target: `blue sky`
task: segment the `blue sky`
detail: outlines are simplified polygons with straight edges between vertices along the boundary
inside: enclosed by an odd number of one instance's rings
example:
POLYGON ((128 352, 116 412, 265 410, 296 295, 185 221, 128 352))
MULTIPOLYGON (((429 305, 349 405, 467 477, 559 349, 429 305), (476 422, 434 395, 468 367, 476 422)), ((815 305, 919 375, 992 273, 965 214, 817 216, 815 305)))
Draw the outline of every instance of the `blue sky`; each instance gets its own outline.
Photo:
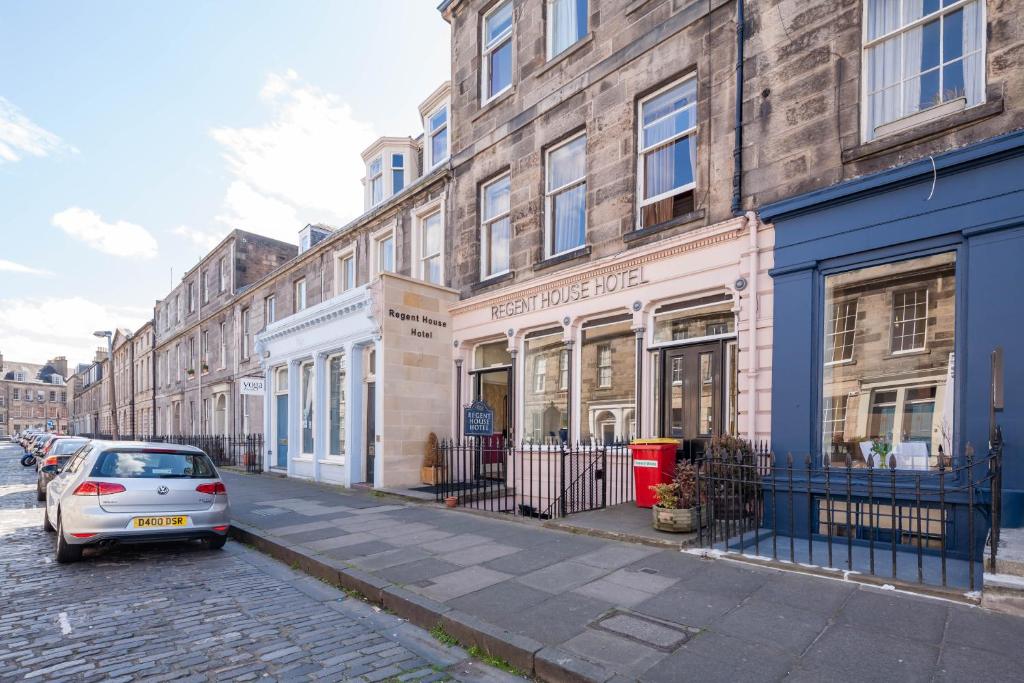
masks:
POLYGON ((0 2, 0 350, 6 358, 37 363, 61 353, 74 362, 87 361, 95 345, 94 329, 137 325, 150 316, 153 301, 169 291, 173 271, 176 279, 230 229, 239 227, 293 242, 306 222, 342 223, 361 212, 363 166, 358 153, 380 135, 417 135, 421 126, 416 106, 449 76, 449 30, 432 0, 127 1, 63 2, 0 2))

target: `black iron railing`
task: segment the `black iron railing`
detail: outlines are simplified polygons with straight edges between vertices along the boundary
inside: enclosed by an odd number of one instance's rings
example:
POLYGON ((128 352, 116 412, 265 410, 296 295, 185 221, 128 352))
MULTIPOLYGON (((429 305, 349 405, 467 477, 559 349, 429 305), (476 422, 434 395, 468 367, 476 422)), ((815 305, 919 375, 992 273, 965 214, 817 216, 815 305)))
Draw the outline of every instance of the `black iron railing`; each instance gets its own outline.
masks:
POLYGON ((441 460, 435 494, 439 502, 453 497, 459 506, 542 519, 555 518, 634 500, 633 469, 627 440, 610 443, 512 443, 499 436, 442 441, 439 445, 441 460))
MULTIPOLYGON (((117 440, 124 441, 134 441, 155 442, 193 446, 206 452, 217 466, 244 469, 250 473, 263 473, 263 434, 206 435, 150 435, 120 434, 117 440)), ((114 440, 111 434, 81 434, 85 437, 106 440, 114 440)))
POLYGON ((989 565, 994 566, 997 552, 1001 479, 1001 446, 997 444, 982 458, 968 445, 961 459, 939 456, 932 470, 898 469, 895 455, 882 460, 884 467, 875 467, 870 459, 864 467, 855 467, 849 454, 838 468, 832 459, 820 466, 809 456, 797 459, 790 454, 779 457, 766 448, 713 449, 696 461, 698 498, 706 524, 699 530, 699 542, 703 547, 767 559, 884 577, 896 582, 953 586, 975 590, 979 585, 989 531, 995 529, 989 540, 989 565))

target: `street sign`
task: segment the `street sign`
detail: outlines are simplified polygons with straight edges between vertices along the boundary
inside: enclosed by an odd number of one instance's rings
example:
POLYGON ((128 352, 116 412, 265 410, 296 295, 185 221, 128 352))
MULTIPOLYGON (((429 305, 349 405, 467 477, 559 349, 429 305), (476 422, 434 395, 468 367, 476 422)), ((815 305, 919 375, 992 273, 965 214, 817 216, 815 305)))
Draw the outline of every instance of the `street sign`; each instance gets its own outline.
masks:
POLYGON ((54 429, 55 425, 54 421, 52 420, 47 420, 46 426, 48 430, 50 430, 54 429))
POLYGON ((478 399, 473 401, 470 405, 464 408, 464 436, 490 436, 493 432, 493 411, 487 403, 478 399))
POLYGON ((241 395, 256 395, 260 396, 264 395, 265 387, 265 378, 261 377, 245 377, 240 379, 240 391, 241 395))

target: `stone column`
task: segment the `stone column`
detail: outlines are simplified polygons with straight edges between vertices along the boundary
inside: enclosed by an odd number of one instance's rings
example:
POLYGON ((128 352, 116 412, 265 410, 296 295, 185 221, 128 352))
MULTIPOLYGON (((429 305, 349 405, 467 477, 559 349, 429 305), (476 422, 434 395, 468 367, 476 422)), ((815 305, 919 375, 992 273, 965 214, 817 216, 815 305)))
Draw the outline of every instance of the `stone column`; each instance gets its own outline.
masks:
POLYGON ((313 434, 314 438, 313 469, 313 476, 316 481, 320 481, 320 462, 326 455, 327 416, 326 412, 327 402, 327 381, 326 352, 320 352, 315 355, 314 361, 313 410, 313 434))
POLYGON ((298 360, 290 360, 288 366, 288 451, 287 474, 290 476, 294 474, 293 460, 297 454, 301 454, 301 430, 300 426, 301 406, 300 385, 299 376, 300 364, 298 360))
MULTIPOLYGON (((264 369, 265 389, 263 397, 263 424, 264 446, 263 451, 259 456, 263 461, 263 470, 267 472, 274 462, 274 455, 276 451, 276 443, 272 421, 273 415, 274 387, 273 383, 274 375, 273 368, 268 366, 264 369)), ((200 407, 203 404, 200 399, 200 407)), ((203 418, 200 417, 200 424, 203 418)))
POLYGON ((344 362, 346 371, 345 386, 345 440, 344 444, 345 462, 345 485, 350 487, 353 482, 362 481, 362 453, 360 445, 362 410, 362 348, 350 343, 345 346, 344 362))
POLYGON ((643 375, 645 365, 644 358, 644 339, 645 327, 639 327, 634 329, 636 337, 635 380, 636 379, 634 420, 636 433, 635 435, 624 435, 622 436, 641 438, 644 432, 643 423, 644 419, 643 406, 643 392, 644 388, 643 375))

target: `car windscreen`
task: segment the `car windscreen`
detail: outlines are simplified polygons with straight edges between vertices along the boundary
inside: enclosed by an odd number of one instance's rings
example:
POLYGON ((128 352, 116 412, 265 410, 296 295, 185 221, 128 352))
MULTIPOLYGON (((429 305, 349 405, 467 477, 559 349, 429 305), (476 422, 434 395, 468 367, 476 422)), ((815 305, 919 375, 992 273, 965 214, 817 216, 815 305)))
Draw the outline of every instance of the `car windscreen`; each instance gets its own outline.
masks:
POLYGON ((56 443, 51 451, 50 455, 71 455, 88 442, 84 440, 61 440, 56 443))
POLYGON ((217 476, 211 461, 205 454, 188 452, 118 449, 106 451, 100 455, 92 469, 90 476, 110 478, 212 478, 217 476))

